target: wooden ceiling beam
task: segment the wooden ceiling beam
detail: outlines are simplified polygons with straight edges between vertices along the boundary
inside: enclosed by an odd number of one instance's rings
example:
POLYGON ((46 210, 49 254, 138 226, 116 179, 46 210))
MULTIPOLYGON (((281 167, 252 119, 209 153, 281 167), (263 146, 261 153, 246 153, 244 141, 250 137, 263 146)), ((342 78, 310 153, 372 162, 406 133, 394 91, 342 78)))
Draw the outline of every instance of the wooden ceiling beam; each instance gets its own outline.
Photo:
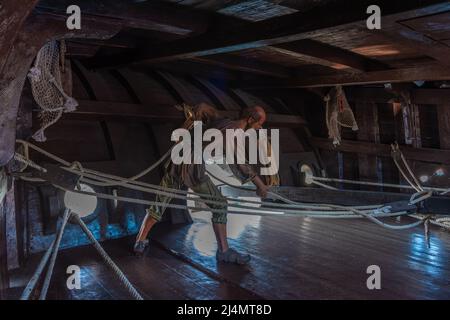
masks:
POLYGON ((41 0, 36 7, 36 12, 50 14, 65 20, 68 16, 66 12, 66 8, 71 5, 79 5, 82 15, 82 20, 100 20, 104 23, 109 23, 113 25, 120 25, 124 27, 158 31, 163 32, 180 35, 186 35, 194 33, 201 33, 205 31, 209 24, 209 16, 202 11, 191 9, 187 7, 156 0, 138 3, 132 3, 126 0, 117 0, 113 1, 103 0, 89 1, 91 0, 41 0))
POLYGON ((290 79, 286 80, 282 79, 270 82, 268 80, 247 82, 240 85, 244 89, 260 89, 262 90, 272 88, 302 88, 325 87, 340 85, 361 85, 381 83, 411 82, 421 80, 425 81, 442 80, 450 80, 450 69, 436 65, 423 66, 412 68, 397 69, 354 74, 341 74, 326 76, 309 77, 290 79))
POLYGON ((281 44, 274 46, 270 46, 263 48, 266 50, 277 52, 299 59, 299 60, 328 67, 335 69, 354 73, 357 72, 376 71, 389 69, 389 66, 375 60, 369 59, 361 55, 323 43, 314 40, 306 39, 288 43, 281 44))
MULTIPOLYGON (((355 153, 359 153, 382 157, 391 157, 391 146, 388 144, 383 144, 359 141, 342 140, 340 145, 335 147, 330 139, 315 137, 310 138, 312 144, 316 146, 317 148, 330 151, 355 153)), ((409 160, 444 164, 449 165, 450 163, 450 150, 435 149, 429 148, 415 148, 407 146, 400 146, 400 149, 408 161, 409 160)))
MULTIPOLYGON (((98 119, 109 118, 122 119, 126 118, 131 120, 157 122, 165 121, 168 122, 182 122, 185 118, 184 113, 175 109, 173 105, 161 104, 154 104, 150 105, 110 102, 87 100, 79 100, 79 105, 76 111, 65 114, 64 117, 68 119, 82 119, 91 118, 98 119)), ((267 126, 272 127, 297 127, 306 125, 306 121, 300 116, 289 115, 269 113, 267 116, 267 126)), ((235 118, 239 117, 239 111, 228 111, 218 110, 219 113, 222 117, 235 118)))
MULTIPOLYGON (((356 102, 364 102, 387 103, 396 97, 395 93, 390 92, 383 88, 355 88, 346 88, 346 95, 348 100, 356 102)), ((450 99, 450 89, 417 89, 409 90, 412 104, 436 105, 445 105, 449 103, 450 99)))
POLYGON ((3 73, 2 73, 4 65, 7 61, 7 57, 12 46, 26 19, 39 0, 24 0, 20 2, 20 4, 13 0, 3 0, 0 6, 0 55, 0 80, 1 80, 3 73))
MULTIPOLYGON (((193 38, 178 40, 157 48, 152 47, 127 57, 120 57, 115 61, 109 61, 101 66, 113 65, 117 66, 144 63, 157 63, 231 52, 280 44, 311 38, 321 35, 332 33, 340 28, 365 27, 368 16, 366 12, 367 8, 374 1, 362 0, 349 0, 344 3, 333 2, 326 6, 315 8, 305 13, 300 12, 253 23, 247 24, 245 28, 231 28, 214 33, 209 32, 193 38), (324 20, 324 14, 328 16, 324 20)), ((414 0, 400 3, 388 0, 383 0, 376 3, 383 8, 383 24, 394 23, 399 20, 448 10, 446 2, 435 0, 414 0)))
POLYGON ((396 23, 390 27, 384 28, 380 30, 382 35, 391 41, 398 43, 399 45, 414 49, 414 50, 432 58, 446 66, 450 66, 450 47, 441 42, 435 40, 402 24, 400 23, 396 23))
MULTIPOLYGON (((185 76, 186 75, 195 75, 207 79, 213 79, 217 80, 221 82, 225 81, 227 82, 236 82, 241 78, 238 73, 230 69, 220 69, 208 64, 202 63, 198 63, 191 61, 186 60, 184 61, 175 61, 168 63, 163 63, 156 66, 152 66, 144 69, 157 70, 168 71, 172 73, 172 74, 185 76)), ((135 66, 131 67, 136 71, 142 71, 142 66, 135 66)))
POLYGON ((76 42, 66 41, 66 50, 67 50, 65 55, 68 57, 78 57, 76 58, 90 57, 94 56, 100 48, 100 46, 98 45, 91 44, 80 42, 76 42))
POLYGON ((78 44, 95 46, 115 48, 128 49, 133 49, 137 46, 136 42, 131 39, 122 37, 115 37, 112 39, 105 40, 93 39, 74 39, 66 40, 66 42, 74 43, 78 44))
POLYGON ((247 58, 242 58, 238 56, 230 56, 221 56, 199 57, 191 59, 192 61, 197 62, 213 65, 229 69, 245 72, 280 78, 288 78, 292 75, 289 69, 281 66, 269 63, 247 58))

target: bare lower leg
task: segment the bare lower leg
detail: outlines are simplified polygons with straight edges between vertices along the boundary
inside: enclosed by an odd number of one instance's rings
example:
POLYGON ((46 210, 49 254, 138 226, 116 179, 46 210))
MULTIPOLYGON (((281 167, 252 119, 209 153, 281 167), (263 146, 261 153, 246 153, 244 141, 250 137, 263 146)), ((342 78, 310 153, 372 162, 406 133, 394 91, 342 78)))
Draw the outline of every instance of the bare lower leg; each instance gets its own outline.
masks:
POLYGON ((151 229, 157 222, 157 220, 147 214, 144 219, 141 226, 139 233, 138 233, 136 241, 142 241, 147 239, 148 234, 151 229))
POLYGON ((213 228, 216 238, 218 246, 218 248, 220 252, 224 252, 228 250, 227 233, 226 228, 226 224, 223 224, 213 223, 213 228))

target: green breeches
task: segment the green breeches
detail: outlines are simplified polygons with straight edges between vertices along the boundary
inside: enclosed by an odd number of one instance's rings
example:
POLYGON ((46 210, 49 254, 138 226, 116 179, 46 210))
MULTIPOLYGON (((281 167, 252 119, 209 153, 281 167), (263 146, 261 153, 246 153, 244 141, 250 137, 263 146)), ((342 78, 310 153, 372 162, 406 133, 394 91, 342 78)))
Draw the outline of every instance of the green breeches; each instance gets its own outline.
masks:
MULTIPOLYGON (((207 204, 208 207, 212 209, 218 209, 227 210, 227 202, 226 198, 222 195, 220 191, 213 183, 209 177, 208 177, 206 181, 197 185, 191 188, 193 191, 197 193, 210 195, 215 197, 215 199, 209 199, 204 197, 200 197, 206 200, 213 200, 223 202, 223 204, 207 204)), ((147 209, 147 214, 151 217, 158 221, 161 220, 166 209, 168 204, 170 203, 172 199, 170 196, 162 195, 156 195, 155 201, 162 203, 163 204, 157 206, 153 205, 147 209)), ((174 180, 169 174, 165 174, 160 183, 162 187, 177 189, 181 188, 180 187, 179 183, 174 180)), ((227 213, 222 213, 212 212, 212 222, 219 224, 227 224, 227 213)))

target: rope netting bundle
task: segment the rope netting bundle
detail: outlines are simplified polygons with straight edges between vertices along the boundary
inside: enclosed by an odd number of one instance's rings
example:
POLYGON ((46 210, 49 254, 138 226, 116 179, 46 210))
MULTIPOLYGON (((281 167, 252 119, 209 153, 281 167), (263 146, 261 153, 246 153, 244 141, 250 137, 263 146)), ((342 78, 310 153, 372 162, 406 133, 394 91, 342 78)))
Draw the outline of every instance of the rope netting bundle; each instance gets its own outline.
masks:
POLYGON ((331 90, 324 98, 326 105, 326 123, 328 131, 329 138, 333 140, 333 145, 339 145, 341 141, 341 127, 346 127, 350 128, 354 131, 358 131, 358 126, 355 119, 353 112, 348 103, 345 93, 342 88, 342 86, 337 86, 331 90))
POLYGON ((40 142, 47 141, 43 131, 58 121, 64 112, 71 112, 75 110, 78 105, 77 101, 66 94, 62 88, 61 71, 60 67, 61 57, 64 57, 64 43, 55 40, 47 43, 40 49, 35 60, 34 66, 30 70, 28 75, 31 85, 33 96, 40 109, 39 117, 41 121, 41 126, 39 130, 33 134, 33 139, 40 142))

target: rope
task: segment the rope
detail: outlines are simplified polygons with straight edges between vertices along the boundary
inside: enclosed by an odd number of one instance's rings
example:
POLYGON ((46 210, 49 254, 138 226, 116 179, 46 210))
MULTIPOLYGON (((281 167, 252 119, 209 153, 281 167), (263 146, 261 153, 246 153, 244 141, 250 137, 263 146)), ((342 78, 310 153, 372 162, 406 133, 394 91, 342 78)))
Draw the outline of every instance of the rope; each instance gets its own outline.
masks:
MULTIPOLYGON (((282 211, 275 210, 269 214, 286 215, 290 214, 308 216, 319 216, 332 215, 336 217, 348 216, 353 213, 353 216, 363 216, 376 223, 387 228, 396 229, 401 229, 416 226, 412 224, 410 225, 399 226, 387 224, 380 221, 371 214, 355 208, 342 206, 330 205, 313 205, 305 206, 304 204, 293 202, 278 195, 276 196, 286 204, 263 203, 259 202, 257 204, 263 204, 268 207, 288 207, 294 205, 296 209, 300 208, 303 209, 306 207, 314 210, 293 210, 286 209, 282 211), (338 211, 330 211, 330 209, 338 211)), ((51 154, 27 142, 20 140, 19 143, 26 144, 30 147, 59 162, 69 168, 62 168, 64 169, 83 176, 84 181, 92 183, 101 182, 106 182, 145 192, 160 194, 187 200, 186 195, 181 195, 176 192, 170 192, 162 191, 164 188, 120 177, 109 175, 92 170, 84 169, 80 172, 77 170, 66 161, 51 154), (86 180, 85 176, 96 180, 86 180), (107 180, 111 178, 116 181, 107 180), (139 186, 144 185, 145 187, 139 186)), ((153 205, 163 205, 159 202, 151 201, 115 196, 99 193, 92 193, 76 190, 69 190, 55 184, 57 188, 68 191, 95 196, 101 198, 153 205)), ((267 215, 267 209, 263 208, 250 207, 233 204, 232 207, 245 209, 253 211, 251 214, 267 215)), ((208 200, 208 195, 199 195, 203 198, 196 199, 196 201, 203 202, 207 204, 214 204, 223 205, 223 201, 208 200)), ((180 205, 172 205, 163 204, 167 206, 182 209, 191 209, 196 210, 200 207, 180 205)), ((216 212, 235 213, 235 211, 220 209, 210 209, 209 211, 216 212)), ((251 213, 247 210, 246 214, 251 213)), ((241 202, 239 201, 230 200, 236 202, 241 202)), ((237 213, 242 215, 242 212, 237 213)))
MULTIPOLYGON (((210 212, 253 215, 275 215, 298 216, 320 218, 365 218, 383 227, 394 230, 402 230, 416 227, 421 224, 425 224, 426 234, 428 234, 429 217, 421 218, 417 222, 403 225, 394 225, 382 222, 377 218, 410 215, 408 212, 384 212, 382 205, 353 207, 330 204, 305 204, 288 199, 270 190, 269 194, 272 198, 282 201, 283 203, 262 202, 239 199, 224 198, 232 203, 230 208, 247 209, 245 212, 227 209, 207 208, 210 212), (244 206, 236 203, 245 203, 258 204, 265 207, 254 207, 244 206)), ((133 177, 125 178, 107 174, 85 168, 78 162, 70 163, 34 145, 22 140, 16 141, 23 146, 25 155, 15 153, 15 159, 26 166, 20 170, 22 171, 29 166, 46 173, 45 168, 40 167, 29 159, 29 147, 63 165, 62 169, 79 176, 77 184, 81 181, 99 186, 122 186, 130 189, 187 200, 192 199, 195 195, 195 201, 207 204, 213 204, 224 205, 223 198, 181 190, 173 189, 141 182, 136 180, 144 176, 156 168, 167 158, 171 151, 171 148, 156 162, 133 177)), ((45 299, 47 293, 63 232, 68 219, 72 216, 88 237, 105 262, 113 271, 128 291, 135 299, 142 300, 142 297, 106 252, 79 216, 66 209, 61 227, 57 236, 43 257, 35 272, 23 292, 21 299, 28 299, 35 287, 51 255, 50 262, 39 299, 45 299)), ((56 184, 52 184, 57 188, 67 192, 90 195, 100 198, 148 205, 165 206, 170 208, 203 211, 205 207, 158 202, 93 192, 89 192, 78 190, 71 190, 56 184)), ((425 191, 418 182, 403 156, 400 156, 403 163, 417 185, 412 184, 402 169, 398 166, 405 178, 415 190, 420 190, 410 198, 410 204, 415 204, 424 200, 433 194, 429 191, 425 191)), ((235 186, 219 178, 207 170, 210 176, 227 186, 242 190, 255 190, 254 187, 235 186)), ((434 222, 450 228, 450 218, 443 218, 434 222)), ((22 179, 28 181, 46 181, 45 179, 22 176, 18 176, 22 179)), ((312 177, 312 182, 323 187, 334 188, 316 181, 316 177, 312 177)))
POLYGON ((413 205, 417 203, 421 202, 432 196, 432 192, 428 191, 420 191, 422 192, 418 192, 412 195, 410 199, 409 204, 413 205))
POLYGON ((319 182, 317 181, 312 180, 311 183, 322 187, 327 189, 334 190, 338 190, 337 188, 330 186, 327 185, 319 182))
MULTIPOLYGON (((364 181, 359 181, 344 179, 325 177, 309 176, 308 178, 312 180, 311 183, 319 181, 325 182, 329 182, 349 184, 380 187, 387 188, 387 187, 391 188, 408 189, 417 191, 410 185, 383 183, 364 181)), ((439 192, 440 195, 444 195, 446 193, 450 192, 450 189, 441 188, 433 187, 423 187, 424 190, 428 190, 432 191, 439 192)), ((325 185, 329 188, 331 186, 325 185)))
MULTIPOLYGON (((341 209, 345 208, 351 211, 357 215, 359 215, 365 217, 371 221, 383 227, 394 230, 402 230, 416 227, 422 223, 422 221, 420 221, 413 223, 399 226, 397 225, 388 224, 381 221, 371 215, 366 213, 361 210, 355 209, 355 208, 336 205, 327 205, 332 208, 337 209, 341 209)), ((281 200, 286 201, 291 201, 279 195, 276 196, 281 200)), ((234 186, 224 181, 220 181, 230 186, 230 188, 234 186)), ((211 174, 210 171, 209 174, 211 174)))
POLYGON ((55 241, 53 241, 42 258, 32 277, 30 279, 21 296, 20 300, 29 300, 31 294, 34 290, 39 279, 44 269, 47 264, 49 258, 52 253, 54 247, 55 241))
POLYGON ((71 214, 70 210, 66 208, 63 217, 61 226, 56 238, 55 243, 52 249, 52 253, 47 271, 42 288, 40 294, 39 300, 45 300, 46 298, 51 279, 59 248, 63 233, 68 220, 71 214))
POLYGON ((401 152, 397 143, 391 145, 392 150, 391 154, 394 162, 402 175, 409 184, 418 192, 420 192, 424 190, 418 181, 408 164, 402 152, 401 152), (403 165, 406 169, 410 176, 410 178, 401 167, 399 163, 399 159, 401 160, 403 165), (415 184, 410 180, 411 177, 415 184))
MULTIPOLYGON (((249 210, 245 212, 227 209, 222 209, 208 208, 207 210, 214 213, 223 213, 247 215, 272 216, 278 216, 282 215, 289 216, 296 216, 311 217, 333 215, 337 218, 350 216, 349 212, 345 211, 310 211, 306 210, 302 211, 288 211, 288 212, 270 209, 251 207, 244 207, 249 210)), ((114 200, 146 205, 165 206, 169 208, 187 210, 185 209, 203 211, 206 209, 200 206, 193 206, 177 204, 158 202, 119 196, 115 196, 103 193, 74 190, 70 190, 60 185, 53 184, 53 186, 63 191, 93 196, 103 199, 114 200)), ((408 214, 406 212, 399 212, 398 215, 408 214)), ((230 206, 240 208, 236 205, 232 205, 230 206)), ((353 218, 356 215, 351 215, 353 218)))
POLYGON ((143 297, 139 293, 129 281, 125 275, 109 256, 96 239, 92 233, 81 219, 77 213, 72 215, 75 220, 80 226, 87 236, 92 242, 95 248, 101 256, 105 262, 113 271, 128 291, 136 300, 143 300, 143 297))
MULTIPOLYGON (((248 191, 251 190, 256 190, 256 188, 251 186, 239 186, 230 184, 222 179, 216 176, 211 172, 207 170, 208 175, 209 175, 220 182, 224 185, 228 186, 235 189, 248 191)), ((304 205, 304 203, 296 202, 286 198, 282 196, 277 193, 270 191, 269 190, 268 195, 269 195, 275 199, 282 201, 288 204, 291 204, 295 206, 302 205, 304 205)), ((380 205, 372 205, 370 206, 353 206, 353 208, 360 209, 375 209, 383 207, 380 205)), ((325 204, 308 204, 310 207, 315 208, 325 208, 333 205, 325 204)), ((267 205, 272 204, 269 202, 261 202, 265 205, 267 205)), ((347 209, 351 206, 346 206, 347 209)))
POLYGON ((44 168, 38 165, 29 159, 25 158, 22 154, 15 152, 14 155, 14 160, 15 160, 25 165, 26 166, 19 171, 21 171, 25 169, 29 166, 33 168, 43 172, 47 172, 48 171, 44 168))
POLYGON ((61 226, 56 238, 52 243, 44 255, 33 275, 29 281, 22 294, 20 300, 29 300, 30 297, 36 286, 47 263, 49 264, 40 294, 39 300, 45 300, 53 273, 53 271, 62 237, 66 224, 71 216, 79 225, 90 240, 105 262, 114 272, 130 294, 137 300, 143 300, 142 297, 119 268, 112 260, 96 239, 92 233, 78 215, 66 208, 64 214, 61 226))
MULTIPOLYGON (((194 200, 208 204, 219 205, 223 205, 223 200, 218 197, 212 197, 209 199, 216 199, 218 200, 201 199, 204 198, 208 198, 209 194, 202 194, 168 188, 160 186, 152 185, 141 183, 140 184, 150 186, 152 187, 148 188, 144 187, 122 183, 118 185, 124 186, 130 189, 140 191, 167 196, 178 199, 185 200, 196 199, 194 200), (201 198, 188 197, 188 195, 196 196, 200 196, 201 198)), ((225 197, 225 199, 229 201, 236 202, 254 204, 260 204, 266 207, 294 209, 317 209, 317 206, 313 205, 307 205, 295 203, 296 204, 283 204, 268 202, 264 202, 240 199, 231 199, 225 197)), ((248 206, 234 205, 236 207, 245 208, 243 209, 249 208, 248 206)), ((321 206, 322 210, 330 209, 325 206, 321 206)), ((67 170, 75 174, 78 173, 74 170, 67 170)), ((83 180, 83 181, 92 183, 92 180, 83 180)), ((93 176, 89 174, 85 174, 85 176, 93 176)), ((104 181, 108 181, 106 178, 104 181)))
MULTIPOLYGON (((306 181, 325 187, 331 187, 325 184, 321 184, 316 181, 338 182, 343 183, 364 185, 377 186, 403 188, 412 189, 416 191, 410 198, 409 204, 413 205, 423 201, 432 196, 434 192, 439 192, 439 195, 444 195, 450 192, 450 188, 446 189, 433 187, 422 187, 411 168, 408 164, 406 159, 400 149, 397 143, 391 145, 392 151, 391 155, 392 155, 394 162, 402 175, 409 184, 410 185, 403 185, 379 183, 358 181, 320 177, 316 177, 310 174, 307 174, 306 181), (402 168, 401 163, 407 171, 402 168)), ((416 215, 410 215, 410 216, 423 221, 425 228, 425 233, 429 234, 428 222, 445 228, 450 229, 450 217, 446 217, 433 220, 428 216, 424 219, 423 219, 416 215)))
MULTIPOLYGON (((200 196, 201 198, 196 200, 202 202, 213 204, 223 204, 222 200, 218 202, 202 199, 203 198, 223 200, 221 199, 223 198, 212 196, 208 194, 195 193, 177 189, 167 188, 158 185, 154 185, 142 182, 103 173, 94 170, 86 169, 78 170, 74 168, 82 165, 76 162, 76 166, 56 156, 45 151, 34 145, 19 139, 18 143, 26 144, 33 149, 62 164, 66 166, 61 168, 77 175, 83 176, 82 181, 88 183, 95 185, 103 186, 105 181, 107 185, 121 186, 139 191, 174 197, 179 199, 186 200, 186 197, 181 197, 175 194, 191 195, 196 196, 200 196), (100 182, 84 178, 85 177, 100 180, 100 182), (113 179, 117 181, 107 180, 109 179, 113 179)), ((235 202, 241 202, 255 204, 261 204, 267 207, 295 208, 316 209, 320 206, 323 210, 330 209, 322 205, 307 205, 295 202, 291 202, 295 206, 291 206, 284 204, 276 204, 269 202, 264 202, 236 199, 226 199, 235 202)), ((20 177, 26 180, 34 182, 39 181, 45 181, 32 178, 20 177)), ((150 168, 156 167, 152 165, 150 168)), ((381 206, 373 206, 378 208, 381 206)), ((147 168, 145 171, 149 172, 147 168)))

